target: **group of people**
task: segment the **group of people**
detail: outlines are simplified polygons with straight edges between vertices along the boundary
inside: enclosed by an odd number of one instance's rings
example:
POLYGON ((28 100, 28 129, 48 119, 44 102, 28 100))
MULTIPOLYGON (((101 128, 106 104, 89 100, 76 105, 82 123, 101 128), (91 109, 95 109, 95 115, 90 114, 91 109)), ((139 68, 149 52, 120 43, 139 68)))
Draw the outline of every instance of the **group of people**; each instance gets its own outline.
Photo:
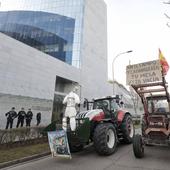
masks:
MULTIPOLYGON (((26 127, 30 127, 31 125, 31 121, 33 117, 33 114, 31 110, 32 109, 28 109, 27 113, 24 108, 20 108, 22 109, 17 113, 15 110, 15 107, 12 107, 10 111, 5 114, 5 115, 7 118, 6 129, 10 128, 8 127, 12 128, 13 126, 13 122, 15 118, 18 118, 16 128, 21 127, 23 127, 24 123, 24 119, 26 122, 26 127)), ((37 123, 37 127, 40 124, 41 120, 41 114, 39 111, 36 116, 37 123)))

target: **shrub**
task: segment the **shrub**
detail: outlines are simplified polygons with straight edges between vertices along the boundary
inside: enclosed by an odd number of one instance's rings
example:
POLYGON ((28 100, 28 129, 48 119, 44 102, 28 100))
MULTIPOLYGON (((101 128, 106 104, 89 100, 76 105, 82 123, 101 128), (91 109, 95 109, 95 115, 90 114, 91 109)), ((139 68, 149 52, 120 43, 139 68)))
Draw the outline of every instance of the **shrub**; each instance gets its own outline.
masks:
POLYGON ((34 139, 39 139, 44 137, 45 136, 47 135, 43 134, 42 135, 43 129, 46 127, 39 126, 37 127, 28 127, 30 128, 25 127, 12 129, 6 130, 0 130, 0 144, 7 144, 19 142, 22 142, 34 139))

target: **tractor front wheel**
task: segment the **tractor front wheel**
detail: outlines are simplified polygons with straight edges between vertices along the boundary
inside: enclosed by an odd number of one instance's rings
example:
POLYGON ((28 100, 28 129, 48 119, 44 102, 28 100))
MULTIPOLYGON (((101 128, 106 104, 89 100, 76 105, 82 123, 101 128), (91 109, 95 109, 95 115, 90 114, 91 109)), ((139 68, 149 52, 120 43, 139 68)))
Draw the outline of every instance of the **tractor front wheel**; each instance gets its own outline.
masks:
POLYGON ((114 124, 108 123, 104 123, 97 125, 97 127, 95 128, 94 135, 94 146, 97 153, 101 155, 110 155, 115 152, 117 144, 117 136, 116 131, 113 125, 114 124))
POLYGON ((142 136, 138 134, 134 136, 133 145, 133 151, 136 158, 140 158, 144 157, 144 145, 142 140, 142 136))

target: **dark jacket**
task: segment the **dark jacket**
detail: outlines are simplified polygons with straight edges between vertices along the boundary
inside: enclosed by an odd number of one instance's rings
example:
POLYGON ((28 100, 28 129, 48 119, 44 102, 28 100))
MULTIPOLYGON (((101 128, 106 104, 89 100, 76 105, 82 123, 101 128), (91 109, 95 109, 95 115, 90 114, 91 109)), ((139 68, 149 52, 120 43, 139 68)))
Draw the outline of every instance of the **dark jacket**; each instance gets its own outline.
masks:
POLYGON ((36 119, 40 121, 41 119, 41 113, 39 112, 38 114, 37 112, 36 119))
POLYGON ((5 114, 6 115, 8 120, 13 120, 17 117, 17 113, 14 111, 10 111, 5 114))
POLYGON ((33 115, 32 111, 28 111, 26 115, 26 118, 27 120, 31 120, 33 116, 33 115))
POLYGON ((24 119, 26 115, 26 112, 24 111, 19 111, 17 117, 18 115, 18 119, 24 119))

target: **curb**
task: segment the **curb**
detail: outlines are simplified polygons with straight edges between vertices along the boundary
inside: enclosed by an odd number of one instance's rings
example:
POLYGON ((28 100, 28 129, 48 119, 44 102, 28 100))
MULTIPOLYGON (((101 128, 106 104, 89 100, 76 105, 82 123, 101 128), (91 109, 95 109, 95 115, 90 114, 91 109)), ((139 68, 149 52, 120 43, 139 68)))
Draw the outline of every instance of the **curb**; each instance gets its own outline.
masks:
POLYGON ((3 163, 0 163, 0 169, 8 167, 14 165, 25 162, 36 159, 42 157, 46 156, 51 154, 51 152, 43 152, 45 153, 37 154, 30 156, 15 160, 3 163))

